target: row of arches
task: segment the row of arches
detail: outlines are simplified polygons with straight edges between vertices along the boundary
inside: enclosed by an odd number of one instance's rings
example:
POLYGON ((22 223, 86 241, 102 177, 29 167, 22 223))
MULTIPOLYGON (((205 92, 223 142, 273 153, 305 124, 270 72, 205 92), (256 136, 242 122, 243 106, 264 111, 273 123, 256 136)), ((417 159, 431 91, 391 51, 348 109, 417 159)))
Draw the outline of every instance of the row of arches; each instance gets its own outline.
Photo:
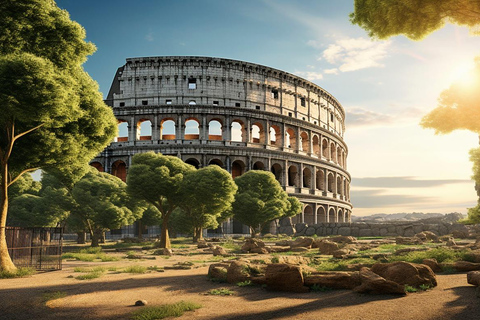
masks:
POLYGON ((345 208, 325 205, 315 205, 307 204, 304 208, 302 216, 300 217, 297 216, 297 220, 301 217, 301 222, 310 225, 320 223, 343 223, 351 221, 350 215, 350 211, 345 208))
POLYGON ((281 123, 275 123, 268 121, 256 121, 252 119, 232 119, 225 125, 226 120, 220 117, 202 118, 201 122, 197 117, 184 117, 178 116, 177 118, 171 117, 163 118, 155 125, 155 119, 141 118, 133 124, 123 119, 119 119, 119 134, 115 142, 151 140, 202 140, 238 142, 264 145, 270 148, 277 148, 287 151, 302 153, 333 162, 346 169, 346 160, 347 154, 343 146, 326 135, 301 128, 291 126, 281 123))

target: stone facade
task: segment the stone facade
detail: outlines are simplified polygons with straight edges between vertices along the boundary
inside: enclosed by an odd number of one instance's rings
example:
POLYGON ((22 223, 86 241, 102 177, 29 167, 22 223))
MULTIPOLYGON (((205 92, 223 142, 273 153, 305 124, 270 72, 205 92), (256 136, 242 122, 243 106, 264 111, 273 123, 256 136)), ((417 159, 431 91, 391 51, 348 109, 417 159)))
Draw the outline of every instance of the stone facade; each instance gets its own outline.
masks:
MULTIPOLYGON (((348 150, 343 138, 345 127, 345 111, 338 101, 322 88, 304 79, 283 71, 260 65, 234 60, 216 58, 171 56, 163 57, 129 58, 117 71, 106 101, 112 107, 120 126, 125 126, 126 135, 120 136, 90 163, 99 169, 125 179, 133 155, 142 152, 153 151, 176 156, 198 168, 212 164, 219 165, 236 177, 249 170, 268 170, 274 173, 277 179, 289 194, 298 198, 304 205, 303 211, 294 221, 312 224, 322 222, 333 223, 350 221, 352 207, 349 194, 351 178, 346 167, 348 150)), ((232 225, 226 224, 226 233, 234 232, 232 225)))

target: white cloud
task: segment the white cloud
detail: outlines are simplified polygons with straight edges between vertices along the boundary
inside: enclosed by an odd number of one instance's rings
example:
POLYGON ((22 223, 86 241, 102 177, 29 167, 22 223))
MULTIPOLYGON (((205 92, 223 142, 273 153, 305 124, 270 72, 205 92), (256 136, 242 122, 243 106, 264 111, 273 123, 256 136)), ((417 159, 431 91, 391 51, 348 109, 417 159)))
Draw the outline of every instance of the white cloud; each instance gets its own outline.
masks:
POLYGON ((387 113, 376 112, 362 107, 350 107, 346 108, 347 117, 346 118, 346 124, 348 128, 378 126, 384 126, 401 125, 407 122, 413 121, 417 124, 421 115, 423 115, 425 111, 419 108, 413 107, 408 107, 400 108, 395 106, 391 106, 384 109, 387 113))
POLYGON ((323 75, 319 72, 305 71, 296 71, 295 74, 304 78, 310 81, 319 80, 323 79, 323 75))
POLYGON ((325 69, 324 72, 326 74, 333 74, 337 75, 339 72, 340 71, 336 68, 331 68, 333 69, 325 69))
POLYGON ((148 42, 153 42, 154 40, 153 32, 149 32, 149 33, 145 35, 145 40, 150 41, 148 42))
POLYGON ((311 47, 318 49, 322 49, 323 46, 317 41, 315 40, 308 40, 306 44, 311 47))
POLYGON ((344 39, 338 40, 334 44, 330 44, 323 52, 323 56, 329 63, 339 65, 338 69, 342 72, 347 72, 374 67, 383 67, 383 65, 379 62, 387 56, 387 49, 391 43, 390 41, 375 42, 364 38, 348 38, 344 39))

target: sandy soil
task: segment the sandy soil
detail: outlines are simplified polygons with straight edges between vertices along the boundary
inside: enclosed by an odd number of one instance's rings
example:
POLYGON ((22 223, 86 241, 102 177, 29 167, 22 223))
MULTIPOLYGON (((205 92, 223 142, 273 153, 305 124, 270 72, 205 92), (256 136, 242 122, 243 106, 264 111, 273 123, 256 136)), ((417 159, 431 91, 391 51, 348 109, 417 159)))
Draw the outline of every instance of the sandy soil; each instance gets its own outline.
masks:
POLYGON ((167 270, 162 273, 155 272, 146 274, 108 273, 97 279, 81 281, 67 276, 78 276, 72 269, 78 266, 114 266, 121 267, 133 265, 164 266, 187 260, 207 260, 211 258, 211 253, 192 257, 177 256, 167 259, 158 256, 155 260, 94 263, 67 261, 61 271, 40 273, 27 278, 9 279, 0 279, 0 319, 10 320, 17 319, 130 319, 133 311, 142 307, 133 307, 135 301, 141 299, 147 300, 149 305, 157 305, 185 300, 200 303, 203 307, 193 312, 188 312, 178 319, 209 319, 213 320, 228 319, 256 320, 269 319, 301 319, 346 320, 350 319, 387 320, 393 319, 432 320, 448 319, 469 320, 480 320, 480 298, 476 298, 475 287, 466 283, 466 274, 438 275, 438 287, 425 292, 409 294, 405 297, 363 295, 344 290, 298 294, 267 291, 260 287, 241 287, 208 281, 206 277, 209 266, 204 266, 190 270, 167 270), (204 295, 208 290, 227 287, 237 292, 234 296, 220 296, 204 295), (66 297, 46 302, 42 301, 42 296, 46 293, 60 291, 66 293, 66 297))

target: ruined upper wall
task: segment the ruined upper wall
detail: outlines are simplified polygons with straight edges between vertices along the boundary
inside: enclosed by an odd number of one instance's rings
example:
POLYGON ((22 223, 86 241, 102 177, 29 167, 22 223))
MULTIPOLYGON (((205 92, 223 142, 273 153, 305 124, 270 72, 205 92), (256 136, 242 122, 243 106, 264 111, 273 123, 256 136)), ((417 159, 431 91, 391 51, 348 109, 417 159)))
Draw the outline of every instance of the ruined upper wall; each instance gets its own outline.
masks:
POLYGON ((322 88, 302 78, 280 70, 256 64, 235 60, 206 57, 167 56, 161 57, 128 58, 124 66, 119 69, 112 84, 107 100, 108 104, 115 108, 148 105, 160 106, 169 104, 182 105, 194 104, 199 105, 217 105, 261 110, 292 117, 309 122, 336 133, 342 137, 345 130, 345 113, 343 108, 335 98, 322 88))

